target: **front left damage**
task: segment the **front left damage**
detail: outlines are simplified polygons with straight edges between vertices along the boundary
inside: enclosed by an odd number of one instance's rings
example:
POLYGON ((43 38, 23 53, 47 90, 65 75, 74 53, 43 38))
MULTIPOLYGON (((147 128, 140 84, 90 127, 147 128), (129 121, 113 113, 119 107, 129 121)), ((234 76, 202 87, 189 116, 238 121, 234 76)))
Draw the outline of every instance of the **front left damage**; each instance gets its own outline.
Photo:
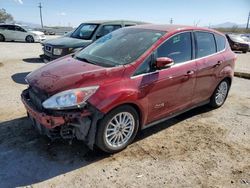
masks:
POLYGON ((37 129, 40 134, 48 136, 51 140, 58 139, 65 139, 70 141, 76 139, 84 141, 91 150, 95 143, 95 138, 98 121, 105 115, 89 103, 82 108, 71 110, 62 110, 64 111, 56 110, 48 110, 42 107, 42 102, 48 98, 49 96, 43 93, 35 88, 30 87, 22 92, 21 97, 23 103, 27 111, 28 116, 31 120, 33 126, 37 129))

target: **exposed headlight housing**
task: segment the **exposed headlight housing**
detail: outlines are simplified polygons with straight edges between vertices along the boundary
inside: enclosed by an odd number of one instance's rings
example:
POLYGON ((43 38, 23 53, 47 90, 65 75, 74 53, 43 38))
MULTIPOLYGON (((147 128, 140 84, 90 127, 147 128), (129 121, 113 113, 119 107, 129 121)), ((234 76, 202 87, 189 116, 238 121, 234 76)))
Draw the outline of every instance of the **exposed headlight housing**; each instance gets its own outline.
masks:
POLYGON ((62 50, 64 49, 54 48, 53 50, 53 54, 56 55, 61 55, 62 54, 62 50))
POLYGON ((48 99, 43 102, 42 104, 44 108, 49 109, 61 110, 68 109, 73 109, 80 108, 86 105, 86 101, 94 94, 99 87, 100 86, 91 86, 89 87, 81 88, 68 90, 58 93, 54 95, 48 99))

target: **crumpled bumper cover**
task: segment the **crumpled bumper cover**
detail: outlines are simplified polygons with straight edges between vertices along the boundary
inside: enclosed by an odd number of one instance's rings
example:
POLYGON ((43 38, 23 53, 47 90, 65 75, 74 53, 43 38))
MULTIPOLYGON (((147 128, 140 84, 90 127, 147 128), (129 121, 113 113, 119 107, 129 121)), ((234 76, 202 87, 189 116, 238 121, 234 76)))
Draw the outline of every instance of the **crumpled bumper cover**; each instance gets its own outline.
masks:
POLYGON ((65 113, 64 115, 50 115, 44 112, 39 112, 41 111, 36 110, 36 108, 32 103, 27 97, 27 93, 25 89, 24 91, 21 95, 21 99, 29 115, 37 121, 42 125, 49 129, 52 129, 58 126, 64 125, 65 124, 76 117, 84 117, 90 115, 90 112, 86 111, 74 115, 65 113))

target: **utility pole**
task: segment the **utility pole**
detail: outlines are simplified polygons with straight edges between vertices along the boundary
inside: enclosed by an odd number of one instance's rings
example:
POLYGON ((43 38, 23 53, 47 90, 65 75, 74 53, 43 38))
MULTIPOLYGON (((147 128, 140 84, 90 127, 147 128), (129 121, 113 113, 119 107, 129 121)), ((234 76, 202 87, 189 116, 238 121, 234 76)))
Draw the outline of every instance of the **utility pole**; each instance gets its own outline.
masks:
POLYGON ((170 18, 170 24, 173 24, 173 18, 170 18))
POLYGON ((43 29, 43 25, 42 12, 42 6, 40 1, 38 8, 40 9, 40 14, 41 26, 43 29))
POLYGON ((246 29, 250 28, 249 27, 250 16, 250 12, 249 12, 247 24, 246 29))

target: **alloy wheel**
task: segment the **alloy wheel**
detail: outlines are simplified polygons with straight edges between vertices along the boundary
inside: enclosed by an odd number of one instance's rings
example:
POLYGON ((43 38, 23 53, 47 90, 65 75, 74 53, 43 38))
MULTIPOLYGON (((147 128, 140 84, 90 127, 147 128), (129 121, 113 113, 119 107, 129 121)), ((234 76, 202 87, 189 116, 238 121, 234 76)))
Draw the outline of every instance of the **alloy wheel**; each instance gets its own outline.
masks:
POLYGON ((109 121, 105 131, 105 138, 107 143, 110 147, 115 148, 122 147, 127 144, 133 134, 135 127, 135 120, 132 114, 128 112, 122 112, 117 114, 109 121))
POLYGON ((215 96, 215 101, 218 106, 222 105, 224 102, 226 98, 228 90, 228 85, 226 81, 222 81, 217 89, 215 96))

